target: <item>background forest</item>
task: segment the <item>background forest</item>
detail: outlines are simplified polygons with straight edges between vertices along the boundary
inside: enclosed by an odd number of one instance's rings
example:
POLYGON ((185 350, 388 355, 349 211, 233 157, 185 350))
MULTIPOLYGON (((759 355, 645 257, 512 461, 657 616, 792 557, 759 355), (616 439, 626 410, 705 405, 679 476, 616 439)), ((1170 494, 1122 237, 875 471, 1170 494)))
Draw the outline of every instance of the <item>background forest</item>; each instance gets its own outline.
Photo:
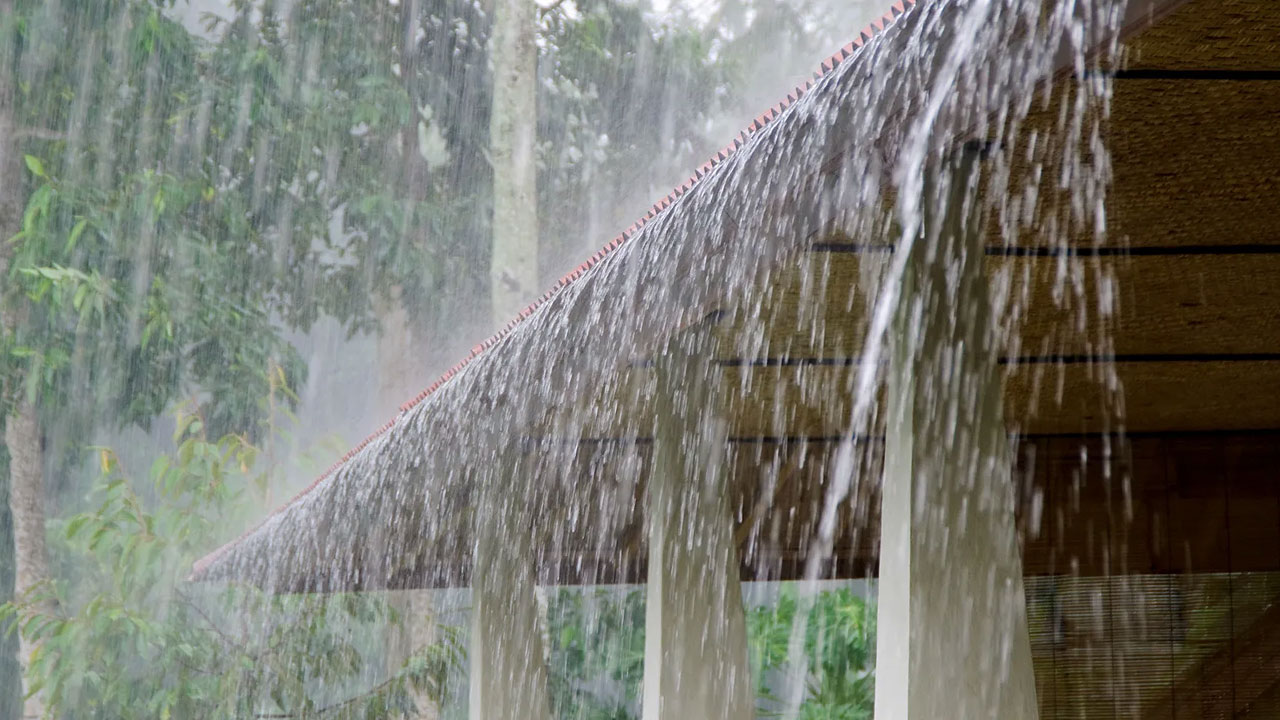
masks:
MULTIPOLYGON (((495 221, 495 190, 505 178, 493 128, 495 75, 494 0, 241 0, 188 4, 171 0, 0 0, 0 421, 6 429, 0 459, 0 592, 14 626, 0 649, 0 718, 22 715, 21 657, 28 663, 26 711, 61 717, 378 717, 460 712, 457 685, 466 643, 444 612, 428 628, 411 627, 419 606, 391 596, 261 597, 249 590, 184 585, 190 561, 252 524, 513 313, 499 304, 494 249, 506 229, 495 221)), ((533 282, 539 290, 622 229, 883 9, 873 0, 557 1, 524 7, 536 43, 528 78, 534 143, 533 282)), ((800 673, 807 717, 866 718, 870 705, 870 617, 860 595, 839 589, 801 600, 789 589, 749 614, 764 709, 775 677, 800 673), (787 648, 797 602, 817 604, 806 642, 811 666, 788 669, 787 648)), ((643 595, 550 590, 547 610, 555 707, 561 718, 635 717, 643 595)))

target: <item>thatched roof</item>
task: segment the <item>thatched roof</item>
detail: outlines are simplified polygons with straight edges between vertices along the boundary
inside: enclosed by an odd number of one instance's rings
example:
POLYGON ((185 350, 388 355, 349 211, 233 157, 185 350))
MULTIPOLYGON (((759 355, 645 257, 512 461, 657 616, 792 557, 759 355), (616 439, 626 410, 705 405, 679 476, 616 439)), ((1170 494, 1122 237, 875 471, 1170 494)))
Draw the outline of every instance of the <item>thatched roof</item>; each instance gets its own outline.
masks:
MULTIPOLYGON (((538 479, 512 486, 554 519, 540 573, 553 582, 636 580, 645 561, 639 507, 652 428, 649 358, 690 327, 710 328, 732 449, 730 461, 746 577, 793 577, 800 571, 837 442, 848 435, 853 385, 864 340, 867 291, 892 248, 892 178, 886 173, 929 85, 896 59, 919 49, 928 13, 947 13, 946 3, 902 4, 827 62, 813 84, 771 109, 686 183, 412 401, 395 418, 264 523, 196 564, 196 579, 243 579, 282 590, 454 585, 467 583, 474 463, 502 452, 515 453, 520 474, 538 479), (863 182, 882 173, 882 188, 863 182)), ((1014 126, 977 122, 990 108, 972 108, 971 129, 1011 147, 987 188, 1026 188, 1029 177, 1047 177, 1026 223, 991 217, 987 263, 1018 327, 1004 358, 1011 429, 1040 454, 1025 483, 1051 499, 1084 442, 1105 454, 1120 418, 1127 435, 1165 450, 1187 434, 1231 432, 1244 452, 1280 426, 1280 194, 1280 96, 1266 84, 1280 67, 1280 7, 1267 0, 1131 2, 1128 45, 1111 77, 1115 98, 1082 123, 1106 138, 1114 178, 1103 228, 1074 218, 1055 182, 1071 143, 1093 140, 1063 134, 1063 120, 1095 77, 1048 72, 1025 117, 1014 126)), ((864 482, 844 509, 829 575, 849 575, 875 569, 875 486, 864 482)), ((1027 572, 1060 572, 1065 564, 1115 563, 1115 555, 1089 543, 1093 524, 1066 522, 1052 538, 1028 537, 1027 572)), ((1179 561, 1148 542, 1129 563, 1150 568, 1179 561)), ((878 443, 870 436, 861 445, 868 477, 874 477, 878 443)), ((1110 498, 1075 503, 1073 513, 1110 512, 1110 498)))

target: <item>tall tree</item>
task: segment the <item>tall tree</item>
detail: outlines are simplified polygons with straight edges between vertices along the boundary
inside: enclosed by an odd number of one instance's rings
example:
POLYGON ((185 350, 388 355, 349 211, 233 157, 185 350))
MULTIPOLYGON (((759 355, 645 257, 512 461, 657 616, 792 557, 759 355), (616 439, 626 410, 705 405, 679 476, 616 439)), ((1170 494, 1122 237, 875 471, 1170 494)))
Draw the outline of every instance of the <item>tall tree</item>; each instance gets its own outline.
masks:
MULTIPOLYGON (((83 438, 109 417, 112 424, 147 423, 194 379, 210 394, 210 417, 229 422, 257 403, 257 386, 244 376, 256 363, 264 381, 268 370, 250 354, 274 355, 296 372, 263 301, 274 288, 249 285, 250 293, 238 292, 228 278, 242 281, 247 276, 230 268, 214 247, 241 214, 233 201, 225 214, 206 212, 218 195, 197 163, 185 177, 165 171, 184 146, 182 132, 192 114, 179 116, 196 70, 194 43, 151 2, 45 3, 5 0, 0 96, 0 226, 3 237, 0 361, 16 567, 15 595, 33 614, 56 618, 55 590, 50 580, 45 517, 47 467, 56 466, 65 479, 81 457, 83 438), (67 47, 79 47, 85 56, 65 52, 67 47), (58 131, 35 127, 46 122, 58 131)), ((25 668, 33 664, 40 636, 23 626, 20 657, 25 668)), ((43 693, 27 687, 26 716, 41 716, 43 693)))
MULTIPOLYGON (((6 0, 5 103, 0 113, 12 129, 33 116, 70 130, 45 134, 23 171, 17 132, 5 132, 6 171, 2 298, 5 332, 0 361, 6 407, 18 410, 6 425, 13 463, 14 509, 28 521, 18 526, 20 588, 37 587, 49 572, 27 548, 45 549, 41 449, 50 444, 49 462, 73 468, 83 456, 84 442, 100 426, 148 423, 179 395, 197 394, 208 432, 245 431, 249 439, 271 431, 262 425, 262 401, 279 370, 285 386, 298 387, 304 368, 281 328, 303 330, 326 313, 357 329, 369 329, 377 291, 393 286, 420 305, 438 283, 434 252, 459 216, 459 199, 437 189, 471 186, 443 174, 466 175, 448 165, 435 123, 475 127, 459 119, 477 103, 433 112, 432 105, 477 83, 448 64, 478 54, 465 22, 470 2, 433 1, 433 10, 459 9, 449 32, 439 33, 427 19, 427 49, 443 60, 428 73, 416 72, 410 55, 400 54, 404 15, 394 5, 306 0, 288 5, 290 17, 277 18, 273 3, 240 5, 234 20, 215 29, 216 42, 208 46, 165 17, 164 2, 128 0, 50 3, 6 0), (58 53, 38 47, 41 37, 64 36, 58 53)), ((27 656, 40 634, 22 633, 27 656)), ((57 617, 50 607, 27 607, 40 617, 57 617)))
MULTIPOLYGON (((30 393, 20 393, 14 413, 4 421, 4 442, 8 452, 9 490, 15 560, 15 597, 30 598, 50 578, 45 537, 44 492, 42 438, 34 398, 30 393)), ((20 230, 25 200, 18 117, 16 111, 16 66, 18 18, 12 0, 0 0, 0 238, 7 240, 20 230)), ((6 337, 14 332, 20 320, 15 312, 0 307, 0 331, 6 337)), ((30 693, 23 706, 24 717, 41 717, 44 708, 38 693, 30 693)), ((20 642, 20 664, 25 669, 29 664, 36 646, 24 637, 20 642)), ((7 242, 0 244, 0 278, 7 273, 11 252, 7 242)))
POLYGON ((619 198, 644 205, 653 193, 635 190, 639 161, 662 156, 687 171, 705 122, 702 113, 723 90, 708 47, 694 30, 653 27, 638 8, 617 0, 572 0, 536 17, 534 3, 505 1, 493 16, 512 32, 489 44, 490 22, 474 0, 236 2, 237 14, 202 42, 166 18, 167 0, 0 0, 7 20, 4 76, 10 99, 1 110, 13 129, 39 119, 57 132, 5 132, 4 226, 2 298, 6 335, 0 358, 7 410, 17 411, 15 469, 46 466, 52 497, 83 494, 67 469, 84 458, 83 441, 105 425, 146 424, 181 395, 199 395, 207 433, 268 433, 259 420, 270 368, 282 368, 295 388, 305 369, 283 330, 304 330, 320 315, 336 317, 353 330, 371 330, 386 307, 398 308, 416 338, 399 352, 420 354, 425 336, 440 360, 452 360, 448 328, 467 305, 481 308, 472 325, 489 324, 487 294, 500 323, 540 291, 538 236, 596 243, 636 212, 595 220, 619 198), (536 162, 535 119, 547 138, 567 138, 545 167, 536 162), (497 238, 518 257, 500 257, 497 238))
POLYGON ((533 298, 539 289, 538 252, 536 129, 537 125, 537 7, 532 0, 497 0, 490 52, 493 92, 490 126, 490 157, 493 167, 493 190, 492 251, 490 277, 494 325, 499 326, 533 298))
POLYGON ((655 17, 643 4, 614 0, 576 0, 554 5, 542 13, 538 104, 540 265, 550 268, 572 267, 649 209, 651 203, 688 178, 691 170, 707 160, 741 125, 719 135, 708 132, 725 101, 736 101, 734 76, 719 58, 713 34, 685 16, 655 17))

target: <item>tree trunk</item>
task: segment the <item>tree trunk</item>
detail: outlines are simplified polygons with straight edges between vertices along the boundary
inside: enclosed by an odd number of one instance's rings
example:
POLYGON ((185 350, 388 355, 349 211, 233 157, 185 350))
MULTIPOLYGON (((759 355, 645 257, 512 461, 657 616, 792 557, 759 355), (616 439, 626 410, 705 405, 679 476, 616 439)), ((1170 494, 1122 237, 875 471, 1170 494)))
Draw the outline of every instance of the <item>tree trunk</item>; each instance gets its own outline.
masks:
POLYGON ((493 197, 491 280, 492 310, 496 326, 500 327, 525 305, 535 298, 539 288, 535 141, 536 137, 536 84, 537 80, 536 7, 532 0, 497 0, 490 46, 493 86, 490 132, 490 146, 494 180, 493 197))
MULTIPOLYGON (((32 590, 47 581, 49 576, 45 536, 43 464, 40 427, 35 405, 24 398, 18 405, 16 414, 6 420, 4 438, 9 454, 10 503, 13 517, 15 564, 15 599, 26 601, 32 590)), ((14 33, 16 29, 13 0, 0 0, 0 162, 0 249, 0 277, 7 277, 10 251, 7 240, 20 230, 23 205, 23 173, 16 131, 14 33)), ((0 306, 0 326, 6 334, 14 332, 18 321, 11 309, 0 306)), ((41 699, 34 696, 24 702, 24 717, 39 717, 44 713, 41 699)), ((20 659, 24 672, 35 648, 25 636, 20 640, 20 659)))
MULTIPOLYGON (((45 536, 44 490, 40 427, 34 405, 23 401, 15 415, 8 418, 5 429, 5 441, 10 457, 10 503, 13 521, 15 560, 15 599, 24 602, 30 600, 32 591, 42 591, 41 587, 49 578, 45 536)), ((24 671, 35 647, 24 635, 21 639, 20 655, 24 671)), ((27 716, 39 716, 40 704, 34 698, 26 703, 27 716)), ((52 603, 41 602, 37 608, 40 613, 52 613, 52 603)))

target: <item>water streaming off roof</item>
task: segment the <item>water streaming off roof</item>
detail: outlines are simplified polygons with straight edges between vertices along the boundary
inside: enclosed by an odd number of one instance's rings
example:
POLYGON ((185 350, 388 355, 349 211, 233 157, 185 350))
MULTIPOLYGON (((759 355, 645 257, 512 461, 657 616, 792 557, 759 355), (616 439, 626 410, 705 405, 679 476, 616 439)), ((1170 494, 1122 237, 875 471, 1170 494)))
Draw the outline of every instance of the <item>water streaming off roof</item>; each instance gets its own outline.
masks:
MULTIPOLYGON (((298 696, 336 713, 389 677, 386 664, 417 668, 415 702, 474 717, 871 717, 980 716, 1183 718, 1193 703, 1212 717, 1269 717, 1278 696, 1274 574, 1280 570, 1280 487, 1272 470, 1280 362, 1275 155, 1275 11, 1261 1, 939 0, 900 2, 749 125, 625 231, 616 204, 631 207, 734 110, 718 107, 728 88, 718 76, 741 64, 762 76, 789 74, 733 42, 794 22, 789 42, 821 32, 825 7, 729 1, 653 8, 571 0, 539 10, 539 262, 565 262, 568 272, 488 340, 464 343, 460 327, 484 324, 476 298, 492 174, 505 166, 486 151, 487 96, 489 3, 401 1, 392 14, 303 2, 262 5, 202 42, 192 64, 243 63, 276 85, 205 83, 164 122, 143 113, 138 147, 156 169, 208 164, 206 183, 147 191, 158 220, 139 224, 139 267, 230 257, 237 232, 255 239, 246 267, 284 269, 285 283, 244 272, 264 306, 242 310, 256 322, 358 337, 312 359, 375 351, 424 389, 287 503, 267 490, 272 512, 196 562, 186 593, 237 598, 208 612, 252 635, 287 637, 311 603, 329 619, 310 654, 343 658, 347 673, 289 660, 298 696), (329 55, 328 42, 378 48, 407 42, 388 74, 329 55), (194 207, 238 198, 222 226, 164 216, 164 202, 194 207), (387 598, 419 624, 388 644, 377 605, 387 598), (431 323, 397 336, 416 304, 439 303, 431 323), (433 383, 425 370, 449 361, 459 361, 433 383), (586 83, 575 78, 596 65, 612 69, 586 83), (338 328, 339 305, 363 318, 338 328), (324 606, 325 595, 372 609, 324 606), (405 100, 400 83, 423 74, 405 100), (248 45, 220 51, 239 32, 248 45)), ((305 400, 352 421, 388 404, 369 372, 349 371, 350 399, 313 367, 305 400)), ((264 351, 269 373, 232 354, 214 380, 264 382, 273 412, 297 379, 286 344, 264 351)), ((90 281, 53 264, 34 272, 53 294, 90 281)), ((165 332, 136 310, 120 354, 165 332)), ((245 435, 274 464, 289 451, 271 426, 245 435)), ((254 694, 262 680, 247 669, 237 689, 254 712, 287 711, 254 694)), ((137 303, 160 302, 145 269, 127 272, 137 303)), ((141 67, 143 82, 120 91, 146 94, 169 69, 141 67)), ((199 386, 206 407, 224 397, 199 386)))

